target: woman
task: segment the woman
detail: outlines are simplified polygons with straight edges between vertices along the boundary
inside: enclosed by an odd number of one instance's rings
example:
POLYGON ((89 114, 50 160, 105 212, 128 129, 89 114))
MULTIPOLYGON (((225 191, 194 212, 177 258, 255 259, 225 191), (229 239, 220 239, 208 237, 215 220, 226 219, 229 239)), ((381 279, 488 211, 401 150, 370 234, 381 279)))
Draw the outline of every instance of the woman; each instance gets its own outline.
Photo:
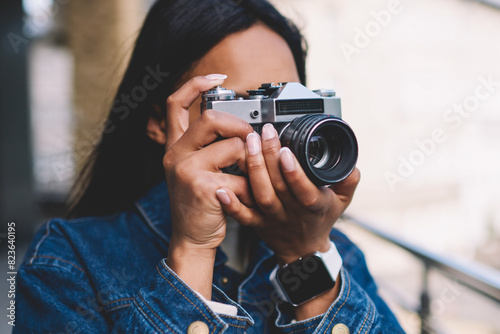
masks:
POLYGON ((360 176, 357 169, 343 182, 330 187, 317 187, 309 181, 290 150, 281 147, 274 127, 265 125, 261 139, 246 122, 226 113, 210 110, 200 115, 200 93, 222 83, 241 95, 265 82, 305 82, 305 53, 302 38, 297 29, 264 0, 242 1, 176 1, 158 0, 147 16, 109 116, 102 138, 78 182, 72 215, 78 219, 49 221, 38 233, 18 274, 18 320, 15 332, 100 333, 104 332, 161 333, 327 333, 361 333, 402 332, 393 315, 377 294, 375 285, 366 267, 362 253, 343 235, 331 227, 350 202, 360 176), (300 267, 282 266, 308 257, 314 251, 325 271, 299 271, 300 267), (259 235, 255 240, 235 233, 226 237, 226 228, 232 219, 259 235), (232 264, 237 258, 228 243, 235 240, 243 245, 244 266, 226 265, 228 258, 232 264), (298 284, 293 290, 282 289, 287 277, 279 275, 281 268, 299 268, 296 273, 289 273, 298 284), (225 175, 220 170, 236 162, 248 176, 225 175), (309 277, 321 280, 330 276, 331 285, 315 292, 309 277), (296 304, 291 293, 296 290, 305 298, 296 304), (141 99, 130 99, 138 89, 148 94, 141 99))

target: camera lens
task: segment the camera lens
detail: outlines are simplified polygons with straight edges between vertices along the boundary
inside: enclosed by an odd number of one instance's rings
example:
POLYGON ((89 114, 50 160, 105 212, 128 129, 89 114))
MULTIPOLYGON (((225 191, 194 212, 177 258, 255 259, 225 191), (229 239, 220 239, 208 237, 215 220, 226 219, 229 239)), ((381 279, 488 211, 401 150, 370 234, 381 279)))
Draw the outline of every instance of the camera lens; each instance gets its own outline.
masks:
POLYGON ((332 164, 336 165, 338 163, 341 153, 339 144, 337 139, 334 135, 326 133, 319 133, 313 136, 312 136, 308 144, 308 158, 311 165, 315 168, 329 168, 332 164))
POLYGON ((286 128, 281 135, 281 141, 283 146, 288 146, 295 155, 308 177, 317 185, 326 185, 336 183, 341 181, 348 177, 354 168, 357 162, 358 150, 356 138, 352 130, 345 122, 338 118, 330 115, 320 114, 314 114, 295 118, 286 128))

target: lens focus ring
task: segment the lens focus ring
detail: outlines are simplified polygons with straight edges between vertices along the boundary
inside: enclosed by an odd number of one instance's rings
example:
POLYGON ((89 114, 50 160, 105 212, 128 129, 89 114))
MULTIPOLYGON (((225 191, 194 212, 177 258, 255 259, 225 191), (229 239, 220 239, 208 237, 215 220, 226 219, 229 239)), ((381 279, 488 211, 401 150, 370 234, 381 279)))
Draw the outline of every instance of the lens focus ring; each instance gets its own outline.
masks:
POLYGON ((282 146, 288 146, 298 159, 301 166, 312 182, 319 186, 331 184, 339 182, 348 177, 355 167, 357 161, 358 149, 356 138, 353 131, 345 122, 338 118, 331 115, 319 114, 313 114, 300 117, 294 119, 281 135, 282 146))

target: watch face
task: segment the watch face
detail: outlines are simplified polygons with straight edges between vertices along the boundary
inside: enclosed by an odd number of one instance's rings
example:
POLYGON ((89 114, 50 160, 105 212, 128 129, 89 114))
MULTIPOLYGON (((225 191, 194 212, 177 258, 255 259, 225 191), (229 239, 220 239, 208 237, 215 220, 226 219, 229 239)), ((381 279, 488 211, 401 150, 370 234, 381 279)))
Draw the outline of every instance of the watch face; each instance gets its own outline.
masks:
POLYGON ((316 296, 333 288, 335 284, 335 280, 331 276, 320 256, 314 254, 295 261, 286 266, 279 269, 277 273, 277 279, 291 302, 296 305, 300 304, 316 296))

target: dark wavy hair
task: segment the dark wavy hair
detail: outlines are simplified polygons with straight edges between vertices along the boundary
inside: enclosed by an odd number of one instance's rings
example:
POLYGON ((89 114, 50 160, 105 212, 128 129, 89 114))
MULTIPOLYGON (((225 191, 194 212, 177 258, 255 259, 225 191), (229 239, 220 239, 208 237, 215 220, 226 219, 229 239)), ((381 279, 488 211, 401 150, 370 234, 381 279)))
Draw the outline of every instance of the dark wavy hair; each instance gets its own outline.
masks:
POLYGON ((101 139, 90 155, 75 183, 71 194, 67 216, 70 218, 93 215, 107 215, 126 209, 152 187, 164 179, 162 160, 164 153, 164 146, 152 141, 146 134, 147 119, 153 115, 153 104, 163 106, 182 76, 206 53, 228 35, 247 29, 259 21, 265 24, 285 39, 293 54, 301 82, 305 85, 306 77, 305 69, 306 45, 300 32, 295 25, 282 15, 266 0, 157 0, 149 11, 136 42, 131 58, 110 110, 101 139))

